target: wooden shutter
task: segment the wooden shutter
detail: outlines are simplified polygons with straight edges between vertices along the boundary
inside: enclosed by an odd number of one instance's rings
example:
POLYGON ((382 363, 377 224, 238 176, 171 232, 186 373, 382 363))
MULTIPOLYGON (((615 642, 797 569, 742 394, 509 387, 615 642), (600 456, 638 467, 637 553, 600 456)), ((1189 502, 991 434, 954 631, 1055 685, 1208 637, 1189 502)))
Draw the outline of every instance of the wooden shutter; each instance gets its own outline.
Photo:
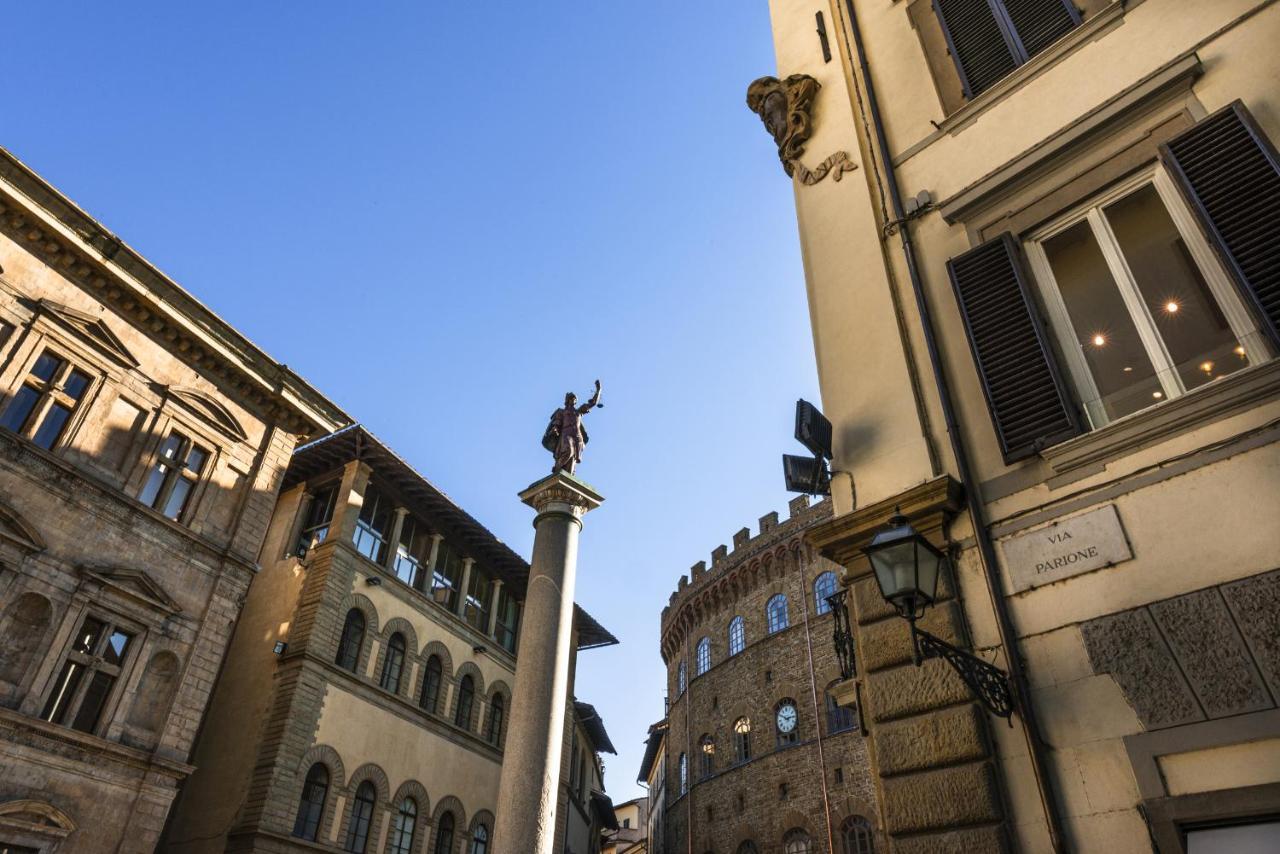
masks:
POLYGON ((1027 57, 1033 57, 1076 27, 1080 22, 1079 13, 1069 0, 1000 0, 1027 57))
POLYGON ((942 24, 949 48, 960 74, 966 97, 973 98, 1013 71, 1020 63, 1002 25, 988 0, 933 0, 934 8, 942 24))
POLYGON ((1216 249, 1257 311, 1264 328, 1280 344, 1280 157, 1239 100, 1193 126, 1161 147, 1161 157, 1216 244, 1216 249))
POLYGON ((964 321, 967 334, 1006 463, 1034 455, 1043 448, 1081 433, 1075 407, 1068 395, 1043 333, 1012 236, 1007 233, 949 260, 947 266, 964 321))

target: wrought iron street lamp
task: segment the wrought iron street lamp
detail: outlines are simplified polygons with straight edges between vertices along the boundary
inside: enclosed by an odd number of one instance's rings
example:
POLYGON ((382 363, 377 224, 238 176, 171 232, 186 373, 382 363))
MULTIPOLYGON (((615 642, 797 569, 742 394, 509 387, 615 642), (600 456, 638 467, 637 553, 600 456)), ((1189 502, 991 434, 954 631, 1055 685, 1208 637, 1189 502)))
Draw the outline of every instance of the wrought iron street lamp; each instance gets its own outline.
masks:
POLYGON ((942 658, 952 666, 992 714, 1009 719, 1013 711, 1013 700, 1008 676, 1004 671, 948 643, 917 626, 917 621, 936 600, 939 579, 947 562, 947 556, 912 526, 906 517, 897 511, 885 528, 875 535, 864 551, 870 562, 882 595, 910 625, 914 662, 918 667, 928 658, 942 658))

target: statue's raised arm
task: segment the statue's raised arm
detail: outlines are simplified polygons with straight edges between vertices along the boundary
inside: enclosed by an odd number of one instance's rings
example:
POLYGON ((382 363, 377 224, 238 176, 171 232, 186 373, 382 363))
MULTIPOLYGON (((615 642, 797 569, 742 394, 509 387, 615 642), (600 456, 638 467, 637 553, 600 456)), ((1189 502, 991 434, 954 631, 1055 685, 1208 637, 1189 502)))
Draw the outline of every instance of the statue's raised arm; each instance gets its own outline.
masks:
POLYGON ((594 393, 587 403, 578 408, 578 412, 585 415, 592 409, 600 405, 599 403, 602 389, 600 381, 597 379, 594 384, 594 393))

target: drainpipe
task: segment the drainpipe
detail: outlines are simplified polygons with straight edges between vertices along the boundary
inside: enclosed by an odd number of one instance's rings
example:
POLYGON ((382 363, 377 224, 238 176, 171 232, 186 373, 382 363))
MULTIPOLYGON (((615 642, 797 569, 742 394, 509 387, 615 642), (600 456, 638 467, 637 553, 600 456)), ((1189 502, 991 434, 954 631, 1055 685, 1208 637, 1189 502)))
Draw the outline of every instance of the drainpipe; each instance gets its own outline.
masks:
POLYGON ((845 0, 855 56, 850 55, 850 62, 856 62, 861 74, 876 140, 876 145, 888 190, 906 264, 951 448, 965 494, 984 571, 983 575, 993 607, 999 639, 1004 649, 1011 681, 1016 694, 1029 756, 1053 851, 1059 854, 1067 850, 1040 731, 1007 606, 978 482, 973 473, 968 451, 959 429, 948 381, 939 355, 931 314, 924 290, 879 107, 853 0, 845 0))

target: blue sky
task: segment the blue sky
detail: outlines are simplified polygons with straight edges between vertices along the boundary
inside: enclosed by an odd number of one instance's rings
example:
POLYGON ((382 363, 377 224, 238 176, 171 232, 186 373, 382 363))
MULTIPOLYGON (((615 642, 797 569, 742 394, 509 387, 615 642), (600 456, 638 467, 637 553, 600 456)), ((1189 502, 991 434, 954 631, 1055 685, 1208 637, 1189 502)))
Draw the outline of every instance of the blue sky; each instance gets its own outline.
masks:
POLYGON ((598 707, 620 755, 606 758, 608 787, 617 802, 641 792, 634 783, 647 725, 661 716, 665 679, 658 648, 659 614, 679 576, 739 528, 786 504, 778 454, 793 451, 793 401, 818 398, 791 192, 764 129, 743 104, 748 82, 775 69, 765 0, 653 0, 643 3, 433 3, 24 3, 7 10, 6 90, 0 142, 262 347, 326 392, 522 554, 531 553, 531 513, 514 494, 550 470, 539 440, 549 414, 571 387, 583 396, 597 376, 604 381, 606 407, 588 416, 592 441, 580 473, 608 498, 588 519, 580 555, 578 600, 623 642, 580 657, 577 694, 598 707))

